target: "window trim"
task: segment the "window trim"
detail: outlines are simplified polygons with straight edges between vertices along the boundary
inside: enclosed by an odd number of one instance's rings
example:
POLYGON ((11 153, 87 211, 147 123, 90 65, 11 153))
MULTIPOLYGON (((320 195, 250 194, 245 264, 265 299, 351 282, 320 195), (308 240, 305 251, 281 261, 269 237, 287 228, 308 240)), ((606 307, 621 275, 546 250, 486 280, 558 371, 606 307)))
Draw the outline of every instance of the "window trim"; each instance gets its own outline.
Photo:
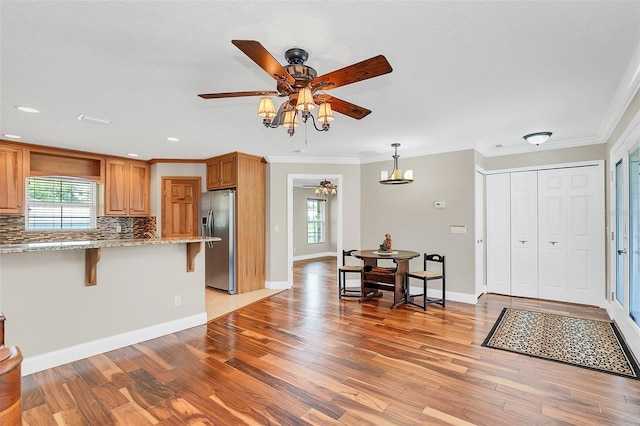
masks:
MULTIPOLYGON (((61 176, 30 176, 25 179, 25 228, 26 232, 41 231, 61 231, 65 232, 76 231, 89 231, 97 229, 97 224, 99 191, 97 182, 90 179, 61 176), (55 186, 64 184, 83 185, 86 192, 82 195, 88 196, 89 201, 72 202, 61 200, 35 200, 30 197, 30 188, 39 182, 43 185, 51 185, 51 194, 56 192, 55 186), (83 209, 82 216, 73 216, 73 209, 83 209), (88 220, 88 226, 76 226, 79 220, 88 220), (46 226, 37 226, 38 216, 40 215, 40 221, 44 221, 46 226), (29 213, 41 209, 39 213, 29 213), (49 208, 49 212, 44 211, 49 208)), ((64 190, 60 190, 60 198, 64 194, 64 190)))
POLYGON ((307 238, 307 245, 326 244, 326 200, 321 198, 316 198, 308 197, 306 201, 306 212, 307 238), (309 228, 310 224, 319 225, 319 231, 314 229, 313 235, 320 233, 319 237, 320 241, 310 241, 310 233, 309 228), (320 220, 309 220, 309 213, 318 210, 321 216, 320 220), (310 210, 310 202, 312 202, 321 208, 310 210))

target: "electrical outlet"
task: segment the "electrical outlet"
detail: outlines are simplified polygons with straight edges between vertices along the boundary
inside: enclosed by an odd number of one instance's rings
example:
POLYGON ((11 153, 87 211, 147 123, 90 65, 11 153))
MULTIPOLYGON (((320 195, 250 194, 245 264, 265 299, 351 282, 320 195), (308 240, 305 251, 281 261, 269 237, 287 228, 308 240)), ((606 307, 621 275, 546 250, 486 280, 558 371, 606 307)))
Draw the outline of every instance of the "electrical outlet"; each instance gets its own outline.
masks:
POLYGON ((182 302, 181 297, 181 295, 176 295, 174 299, 174 306, 180 306, 182 302))
POLYGON ((122 232, 122 228, 121 225, 116 225, 116 231, 117 233, 121 233, 122 232))

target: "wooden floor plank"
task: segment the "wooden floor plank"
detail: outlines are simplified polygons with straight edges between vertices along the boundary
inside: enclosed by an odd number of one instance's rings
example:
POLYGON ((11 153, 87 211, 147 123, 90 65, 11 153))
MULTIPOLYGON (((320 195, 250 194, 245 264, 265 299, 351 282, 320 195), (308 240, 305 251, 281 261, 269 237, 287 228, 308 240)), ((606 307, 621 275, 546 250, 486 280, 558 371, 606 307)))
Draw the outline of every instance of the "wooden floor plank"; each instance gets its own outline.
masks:
POLYGON ((597 320, 608 320, 605 310, 594 307, 488 294, 480 297, 477 305, 448 301, 446 308, 430 306, 427 312, 407 306, 391 310, 391 292, 365 303, 338 299, 335 257, 294 262, 294 287, 200 326, 26 376, 22 379, 24 425, 102 424, 125 425, 276 425, 460 425, 591 424, 608 425, 640 423, 640 381, 480 346, 505 306, 597 320))

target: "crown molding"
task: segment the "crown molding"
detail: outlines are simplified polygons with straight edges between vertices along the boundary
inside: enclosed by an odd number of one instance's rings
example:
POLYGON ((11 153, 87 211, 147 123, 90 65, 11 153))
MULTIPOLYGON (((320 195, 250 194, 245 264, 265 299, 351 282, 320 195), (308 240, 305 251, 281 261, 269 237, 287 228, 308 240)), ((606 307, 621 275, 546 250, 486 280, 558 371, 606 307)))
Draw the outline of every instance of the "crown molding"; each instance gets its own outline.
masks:
POLYGON ((346 164, 357 165, 362 164, 360 160, 356 158, 348 158, 310 157, 298 157, 276 156, 267 156, 266 158, 269 163, 298 164, 346 164))

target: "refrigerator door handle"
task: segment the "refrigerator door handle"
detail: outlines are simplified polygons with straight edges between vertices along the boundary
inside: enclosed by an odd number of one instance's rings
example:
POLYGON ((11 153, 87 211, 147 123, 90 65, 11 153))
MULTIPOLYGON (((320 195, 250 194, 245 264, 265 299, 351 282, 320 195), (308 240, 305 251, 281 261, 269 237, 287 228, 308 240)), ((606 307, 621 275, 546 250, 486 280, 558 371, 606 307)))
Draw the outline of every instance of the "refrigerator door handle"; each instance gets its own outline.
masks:
MULTIPOLYGON (((207 214, 207 236, 209 237, 213 237, 214 231, 214 222, 213 211, 214 210, 210 209, 207 214)), ((210 241, 207 243, 209 247, 213 247, 213 243, 214 242, 210 241)))

